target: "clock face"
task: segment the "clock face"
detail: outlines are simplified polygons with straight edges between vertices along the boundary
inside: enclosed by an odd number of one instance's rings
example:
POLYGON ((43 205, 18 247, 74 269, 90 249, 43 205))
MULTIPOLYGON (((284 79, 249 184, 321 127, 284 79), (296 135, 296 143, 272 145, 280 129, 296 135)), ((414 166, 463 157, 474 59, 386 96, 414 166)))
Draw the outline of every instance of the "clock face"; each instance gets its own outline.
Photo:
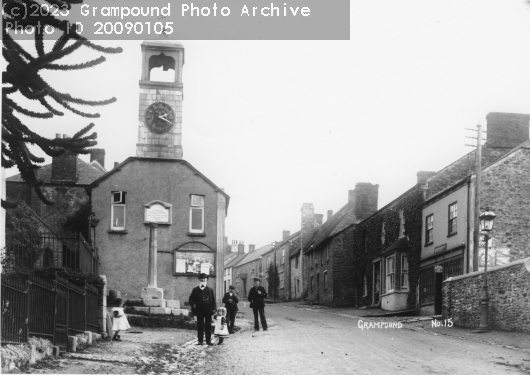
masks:
POLYGON ((155 102, 149 106, 146 110, 145 115, 145 123, 148 128, 152 131, 156 133, 163 133, 167 132, 172 129, 174 125, 175 119, 174 113, 172 109, 168 104, 161 102, 155 102))

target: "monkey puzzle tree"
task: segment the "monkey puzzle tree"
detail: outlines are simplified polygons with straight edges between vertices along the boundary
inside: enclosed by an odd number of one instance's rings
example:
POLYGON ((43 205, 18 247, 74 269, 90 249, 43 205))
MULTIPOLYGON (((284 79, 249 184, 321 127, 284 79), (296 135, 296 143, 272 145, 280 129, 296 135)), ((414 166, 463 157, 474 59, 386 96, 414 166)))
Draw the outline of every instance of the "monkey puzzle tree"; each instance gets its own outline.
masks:
MULTIPOLYGON (((81 4, 84 0, 45 0, 51 5, 38 3, 32 0, 3 0, 3 19, 2 52, 7 65, 2 77, 3 84, 2 95, 2 168, 17 167, 23 180, 33 187, 40 199, 47 204, 53 204, 43 193, 41 187, 43 182, 39 180, 36 172, 45 159, 34 155, 28 148, 28 144, 35 145, 49 156, 59 156, 67 150, 82 154, 90 153, 89 148, 95 146, 97 134, 88 132, 94 127, 93 122, 82 128, 71 138, 62 138, 48 139, 31 130, 19 115, 40 119, 46 119, 65 114, 51 104, 54 103, 80 116, 88 118, 98 118, 99 114, 85 112, 75 108, 74 105, 100 106, 115 102, 115 98, 98 101, 85 100, 56 90, 41 77, 41 72, 45 70, 68 71, 79 70, 93 67, 105 61, 103 56, 83 63, 70 65, 56 63, 61 59, 75 51, 83 45, 99 52, 112 54, 121 52, 122 48, 106 48, 93 43, 77 33, 74 27, 65 20, 61 20, 52 15, 49 9, 56 8, 65 11, 71 9, 72 4, 81 4), (33 56, 28 52, 11 36, 10 31, 14 30, 15 26, 20 26, 26 29, 32 26, 34 33, 34 41, 37 56, 33 56), (31 101, 37 101, 43 107, 43 111, 39 112, 27 109, 12 96, 17 93, 31 101), (44 30, 51 27, 60 34, 52 48, 45 51, 44 30), (39 16, 25 17, 22 8, 31 9, 46 6, 41 12, 36 12, 39 16)), ((2 200, 2 208, 11 208, 13 204, 2 200)))

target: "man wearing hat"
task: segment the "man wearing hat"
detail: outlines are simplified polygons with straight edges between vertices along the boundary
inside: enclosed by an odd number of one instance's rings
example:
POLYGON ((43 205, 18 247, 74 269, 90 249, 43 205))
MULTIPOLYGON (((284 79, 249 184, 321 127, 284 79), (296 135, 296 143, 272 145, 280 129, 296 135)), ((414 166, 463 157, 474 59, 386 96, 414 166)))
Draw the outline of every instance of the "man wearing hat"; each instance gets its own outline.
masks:
POLYGON ((197 317, 198 341, 198 345, 203 345, 203 335, 206 334, 206 341, 207 345, 214 345, 211 343, 212 325, 212 316, 216 311, 216 305, 214 291, 207 286, 208 275, 201 273, 199 276, 199 286, 194 288, 189 298, 189 303, 192 309, 192 314, 197 317))
POLYGON ((260 284, 261 279, 256 277, 254 280, 254 287, 249 291, 248 299, 251 304, 253 310, 254 316, 255 330, 259 332, 258 313, 260 317, 262 327, 265 332, 267 329, 267 324, 264 312, 264 306, 265 308, 264 299, 268 296, 265 290, 260 284))
POLYGON ((228 328, 229 333, 232 334, 234 333, 234 328, 236 312, 239 310, 237 305, 239 301, 235 293, 235 287, 232 285, 230 285, 229 290, 224 296, 222 302, 224 303, 227 310, 228 328))

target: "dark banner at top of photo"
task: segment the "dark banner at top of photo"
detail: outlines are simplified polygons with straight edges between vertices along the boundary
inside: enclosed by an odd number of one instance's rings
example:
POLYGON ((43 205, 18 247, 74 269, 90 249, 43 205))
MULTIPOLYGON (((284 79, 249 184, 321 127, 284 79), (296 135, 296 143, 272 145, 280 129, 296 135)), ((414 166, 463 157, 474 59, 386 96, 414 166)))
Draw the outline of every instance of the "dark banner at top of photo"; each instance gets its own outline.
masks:
POLYGON ((38 29, 48 38, 58 37, 63 33, 51 26, 59 20, 67 31, 74 31, 90 40, 285 40, 348 40, 350 32, 349 0, 211 0, 179 1, 157 0, 151 1, 129 0, 93 0, 77 5, 73 5, 70 10, 65 6, 45 3, 2 1, 3 25, 14 39, 33 39, 38 29))

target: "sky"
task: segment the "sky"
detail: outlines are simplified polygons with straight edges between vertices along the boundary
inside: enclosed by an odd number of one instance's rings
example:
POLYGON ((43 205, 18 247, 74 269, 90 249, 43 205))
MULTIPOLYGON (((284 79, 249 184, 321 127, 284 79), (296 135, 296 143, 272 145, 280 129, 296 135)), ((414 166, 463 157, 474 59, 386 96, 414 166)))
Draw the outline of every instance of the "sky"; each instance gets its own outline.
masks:
MULTIPOLYGON (((281 239, 283 229, 294 232, 300 229, 302 203, 313 203, 316 213, 336 212, 347 203, 348 192, 358 181, 379 184, 379 207, 383 207, 415 184, 417 171, 438 171, 473 150, 465 145, 477 124, 485 125, 488 112, 530 113, 530 2, 522 0, 440 0, 351 1, 349 41, 181 41, 185 48, 183 120, 183 157, 231 197, 225 227, 229 243, 235 240, 260 247, 281 239)), ((95 120, 99 148, 106 149, 106 169, 136 153, 141 58, 140 41, 100 41, 102 45, 123 47, 124 53, 106 56, 107 62, 84 72, 45 72, 44 78, 60 91, 91 100, 117 97, 117 103, 95 109, 102 117, 95 120)), ((28 120, 27 124, 44 136, 54 137, 56 133, 71 135, 92 121, 73 115, 48 120, 28 120)), ((62 62, 78 63, 97 57, 99 53, 86 49, 74 53, 62 62)), ((19 172, 12 169, 6 172, 7 177, 19 172)))

